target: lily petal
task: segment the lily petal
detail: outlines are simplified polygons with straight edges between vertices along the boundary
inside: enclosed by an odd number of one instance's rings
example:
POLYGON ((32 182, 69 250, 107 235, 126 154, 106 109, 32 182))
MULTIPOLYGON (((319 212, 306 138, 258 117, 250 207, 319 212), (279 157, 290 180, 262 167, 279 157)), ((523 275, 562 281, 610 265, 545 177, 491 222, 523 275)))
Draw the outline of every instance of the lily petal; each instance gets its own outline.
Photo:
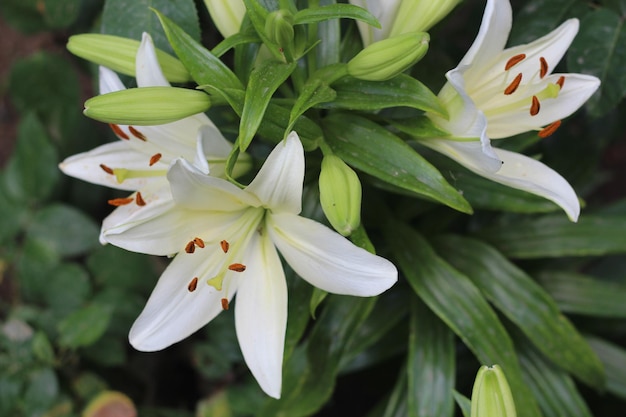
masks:
POLYGON ((303 147, 296 132, 291 132, 285 140, 278 144, 270 154, 254 179, 245 190, 257 196, 264 206, 274 211, 285 212, 296 214, 301 212, 301 205, 305 163, 303 147))
POLYGON ((112 92, 123 90, 126 88, 119 78, 115 72, 105 67, 101 66, 99 68, 99 90, 100 94, 106 94, 112 92))
POLYGON ((171 185, 172 195, 176 202, 187 209, 205 211, 221 211, 230 212, 242 210, 252 206, 256 207, 260 206, 259 200, 252 195, 223 179, 208 176, 184 159, 179 158, 172 165, 167 175, 171 185))
POLYGON ((288 213, 267 214, 268 232, 272 240, 285 259, 298 275, 313 285, 326 291, 338 294, 361 296, 371 296, 378 295, 392 286, 397 280, 397 271, 394 265, 385 259, 356 246, 342 236, 323 225, 312 220, 288 213))
POLYGON ((433 139, 420 140, 420 143, 447 156, 465 166, 471 169, 478 169, 493 173, 501 169, 502 162, 489 143, 486 145, 478 141, 468 141, 468 142, 439 139, 433 139))
POLYGON ((136 74, 137 84, 139 87, 160 86, 170 86, 170 84, 165 77, 158 62, 153 42, 151 37, 148 33, 143 32, 140 46, 136 55, 136 74))
POLYGON ((267 236, 254 233, 246 252, 247 269, 239 277, 239 286, 235 309, 235 317, 236 331, 240 347, 247 365, 264 392, 274 398, 280 398, 282 379, 282 366, 287 318, 287 288, 283 268, 275 248, 267 236))
POLYGON ((187 337, 208 323, 222 311, 221 298, 231 300, 237 288, 239 277, 233 275, 227 289, 220 291, 206 284, 206 273, 216 269, 219 264, 219 252, 215 251, 207 256, 187 256, 183 253, 176 256, 164 272, 159 280, 142 312, 133 325, 129 334, 129 341, 135 348, 141 351, 156 351, 161 350, 187 337), (188 290, 188 284, 195 277, 199 277, 196 290, 192 292, 188 290))

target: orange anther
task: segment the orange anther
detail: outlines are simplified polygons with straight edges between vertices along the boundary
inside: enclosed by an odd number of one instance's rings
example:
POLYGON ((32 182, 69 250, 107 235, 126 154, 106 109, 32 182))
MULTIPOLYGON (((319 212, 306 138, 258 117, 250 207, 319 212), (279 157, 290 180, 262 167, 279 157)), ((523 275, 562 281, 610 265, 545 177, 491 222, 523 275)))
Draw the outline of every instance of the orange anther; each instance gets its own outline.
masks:
POLYGON ((129 140, 129 136, 116 124, 109 124, 110 127, 116 135, 120 138, 125 140, 129 140))
POLYGON ((146 136, 142 134, 142 133, 132 126, 128 126, 129 130, 133 136, 143 141, 147 141, 147 140, 146 136))
POLYGON ((221 303, 223 310, 228 310, 229 308, 229 303, 227 299, 226 298, 222 298, 221 301, 221 303))
POLYGON ((100 168, 108 174, 113 175, 114 173, 114 171, 109 167, 103 164, 99 164, 100 168))
POLYGON ((507 62, 505 66, 505 71, 507 71, 514 66, 525 59, 527 55, 522 53, 514 56, 510 58, 507 62))
POLYGON ((189 283, 187 288, 189 292, 192 292, 196 290, 198 281, 198 277, 194 277, 189 283))
POLYGON ((162 155, 161 153, 155 153, 157 154, 152 155, 149 162, 149 166, 151 166, 158 162, 161 159, 162 155))
POLYGON ((193 243, 197 246, 201 248, 203 248, 205 247, 205 243, 204 242, 201 238, 197 237, 193 239, 193 243))
POLYGON ((522 73, 519 73, 504 91, 504 94, 507 95, 513 94, 517 89, 522 79, 522 73))
POLYGON ((565 77, 564 76, 560 76, 556 83, 560 88, 561 89, 562 89, 565 81, 565 77))
POLYGON ((135 201, 138 206, 145 206, 146 204, 146 203, 142 196, 140 192, 137 192, 135 197, 135 201))
POLYGON ((547 73, 548 73, 549 67, 547 62, 545 58, 543 57, 541 57, 539 58, 540 62, 540 78, 544 78, 547 73))
POLYGON ((234 263, 228 266, 228 268, 229 270, 237 272, 242 272, 246 270, 246 266, 240 263, 234 263))
POLYGON ((126 205, 132 203, 134 199, 131 197, 127 198, 120 198, 112 199, 108 200, 108 204, 109 204, 113 206, 121 206, 126 205))
POLYGON ((185 247, 185 252, 190 254, 195 252, 195 245, 194 241, 189 241, 185 247))
POLYGON ((221 248, 225 254, 226 253, 227 253, 229 249, 229 242, 225 241, 227 240, 222 240, 220 243, 221 248))
POLYGON ((558 120, 547 126, 540 131, 539 130, 538 136, 541 138, 546 138, 550 136, 555 133, 555 131, 559 128, 561 124, 561 120, 558 120))
POLYGON ((530 109, 530 115, 533 116, 537 115, 539 113, 540 107, 540 103, 537 97, 536 96, 532 96, 532 103, 530 109))

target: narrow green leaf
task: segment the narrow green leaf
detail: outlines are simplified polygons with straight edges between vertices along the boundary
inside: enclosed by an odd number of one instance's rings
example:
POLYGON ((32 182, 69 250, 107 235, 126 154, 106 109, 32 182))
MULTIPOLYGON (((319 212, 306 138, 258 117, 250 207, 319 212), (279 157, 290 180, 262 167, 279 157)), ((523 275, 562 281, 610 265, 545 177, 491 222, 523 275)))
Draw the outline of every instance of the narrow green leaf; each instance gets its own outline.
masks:
POLYGON ((468 398, 456 391, 453 392, 454 398, 455 400, 464 417, 470 417, 471 411, 471 402, 469 398, 468 398))
POLYGON ((623 18, 611 10, 604 8, 598 8, 582 19, 579 32, 572 44, 568 53, 568 69, 573 72, 578 72, 594 75, 601 79, 601 85, 598 91, 587 101, 587 106, 591 114, 595 116, 601 116, 617 106, 626 93, 626 73, 622 70, 626 65, 626 32, 623 18))
POLYGON ((446 236, 436 240, 435 247, 453 266, 463 272, 508 319, 515 323, 540 351, 556 364, 571 373, 590 386, 602 386, 604 382, 604 370, 598 358, 568 319, 562 315, 553 299, 523 271, 510 262, 494 249, 480 241, 456 236, 446 236))
POLYGON ((297 62, 287 63, 282 63, 270 60, 263 62, 252 70, 245 94, 244 104, 241 116, 238 144, 241 151, 245 152, 257 131, 261 123, 268 105, 273 94, 278 88, 289 76, 297 66, 297 62))
POLYGON ((516 340, 516 344, 519 348, 518 353, 522 367, 523 375, 538 403, 545 417, 591 417, 591 414, 584 400, 578 391, 571 377, 548 361, 527 341, 516 340))
POLYGON ((624 348, 599 338, 588 336, 587 341, 598 355, 606 370, 607 380, 606 387, 607 391, 623 399, 626 399, 626 351, 624 348))
POLYGON ((249 18, 252 25, 263 42, 268 49, 274 56, 277 59, 285 59, 280 51, 280 46, 276 44, 266 35, 265 30, 266 21, 269 14, 268 10, 261 4, 262 2, 255 0, 243 0, 247 10, 246 16, 249 18))
POLYGON ((569 256, 589 256, 613 254, 626 252, 626 216, 605 216, 583 215, 577 223, 572 223, 564 215, 552 215, 548 216, 518 219, 512 223, 503 224, 481 231, 478 236, 494 245, 506 256, 512 258, 539 258, 569 256))
POLYGON ((309 303, 309 311, 310 315, 314 320, 316 317, 316 313, 317 307, 321 304, 328 294, 327 292, 316 287, 315 287, 311 296, 309 303))
POLYGON ((626 284, 601 280, 593 277, 572 272, 558 271, 544 271, 538 277, 541 284, 554 299, 562 311, 576 314, 610 318, 626 318, 626 284))
POLYGON ((420 110, 437 113, 446 116, 447 112, 435 94, 421 82, 410 76, 401 74, 393 78, 385 81, 370 81, 362 80, 351 77, 344 77, 332 84, 337 93, 336 99, 324 105, 325 108, 341 108, 353 110, 377 110, 386 108, 406 106, 420 110))
POLYGON ((388 242, 395 256, 397 264, 414 290, 430 309, 456 333, 483 364, 499 364, 506 374, 521 417, 540 415, 536 402, 521 378, 521 369, 510 338, 497 316, 476 286, 464 275, 455 269, 438 256, 422 236, 405 225, 395 224, 386 228, 388 242))
POLYGON ((210 51, 213 55, 219 58, 229 50, 235 47, 235 46, 252 43, 260 43, 261 40, 256 33, 252 34, 244 33, 239 32, 225 39, 210 51))
POLYGON ((344 114, 334 114, 323 120, 323 126, 327 141, 335 153, 347 163, 360 170, 391 184, 419 195, 442 203, 464 213, 471 213, 472 209, 458 191, 447 183, 439 171, 435 168, 408 145, 396 136, 376 123, 359 116, 344 114))
POLYGON ((174 2, 170 0, 136 0, 132 1, 122 0, 107 0, 104 5, 102 16, 101 33, 120 36, 139 40, 144 31, 149 33, 158 47, 167 51, 171 49, 157 19, 150 9, 157 9, 173 23, 184 28, 191 38, 196 40, 200 40, 200 27, 194 0, 178 0, 174 2))
POLYGON ((334 100, 336 96, 336 92, 325 83, 324 81, 317 78, 311 78, 305 85, 301 93, 296 100, 292 108, 289 119, 289 126, 292 126, 298 118, 308 110, 318 104, 334 100))
POLYGON ((363 8, 348 4, 335 4, 314 8, 309 8, 298 11, 294 17, 294 24, 301 24, 316 23, 332 19, 347 18, 361 21, 377 28, 381 27, 379 22, 373 15, 363 8))
POLYGON ((176 54, 190 73, 193 79, 200 85, 211 85, 220 88, 224 88, 243 89, 243 86, 236 76, 222 61, 205 48, 176 24, 158 11, 154 10, 162 25, 166 35, 176 54))
POLYGON ((454 411, 453 389, 455 384, 455 354, 454 335, 446 325, 425 306, 421 300, 413 299, 411 305, 408 357, 407 361, 408 387, 407 404, 410 417, 452 416, 454 411))
POLYGON ((76 348, 90 345, 100 338, 104 333, 108 326, 113 311, 111 307, 112 306, 94 303, 77 310, 58 324, 59 338, 59 345, 69 348, 76 348))

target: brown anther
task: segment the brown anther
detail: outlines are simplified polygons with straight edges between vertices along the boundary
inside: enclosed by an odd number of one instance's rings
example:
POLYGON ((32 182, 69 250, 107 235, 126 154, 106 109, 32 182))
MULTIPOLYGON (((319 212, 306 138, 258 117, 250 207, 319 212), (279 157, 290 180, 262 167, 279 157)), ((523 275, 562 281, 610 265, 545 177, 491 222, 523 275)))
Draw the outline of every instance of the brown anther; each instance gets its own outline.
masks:
POLYGON ((109 167, 103 164, 101 164, 99 165, 102 170, 108 174, 113 175, 114 175, 114 170, 109 167))
POLYGON ((128 135, 116 124, 109 124, 110 127, 116 135, 120 138, 125 140, 129 140, 130 139, 128 135))
POLYGON ((129 130, 133 136, 143 141, 147 141, 147 140, 146 136, 142 134, 142 133, 132 126, 128 126, 129 130))
POLYGON ((565 77, 564 76, 560 76, 556 83, 560 88, 561 89, 562 89, 565 81, 565 77))
POLYGON ((145 206, 146 204, 146 203, 142 196, 140 192, 137 192, 135 197, 135 201, 138 206, 145 206))
POLYGON ((221 303, 223 310, 228 310, 229 308, 229 304, 228 299, 224 298, 222 298, 221 301, 221 303))
POLYGON ((185 252, 191 254, 195 252, 195 245, 194 241, 189 241, 185 247, 185 252))
POLYGON ((189 283, 187 287, 188 291, 191 292, 195 291, 197 287, 198 279, 198 277, 194 277, 189 283))
POLYGON ((228 266, 228 268, 229 270, 237 272, 242 272, 246 270, 246 266, 240 263, 234 263, 228 266))
POLYGON ((519 73, 514 79, 507 87, 504 91, 504 94, 507 95, 513 94, 517 89, 522 79, 522 73, 519 73))
POLYGON ((205 243, 204 242, 201 238, 197 237, 193 239, 193 243, 197 246, 201 248, 203 248, 205 247, 205 243))
POLYGON ((521 53, 510 58, 507 62, 505 66, 505 71, 507 71, 514 66, 522 61, 526 58, 526 54, 521 53))
POLYGON ((540 104, 539 100, 536 96, 532 96, 532 103, 530 109, 530 115, 533 116, 537 115, 539 112, 540 108, 540 104))
POLYGON ((540 62, 540 78, 544 78, 548 72, 549 67, 547 62, 545 58, 543 57, 541 57, 539 58, 540 62))
POLYGON ((112 205, 113 206, 121 206, 126 205, 132 203, 134 199, 131 197, 127 198, 120 198, 112 199, 108 200, 108 204, 112 205))
POLYGON ((149 166, 153 166, 156 163, 161 159, 162 155, 161 153, 157 153, 153 155, 152 155, 149 162, 149 166))
POLYGON ((539 130, 538 136, 541 138, 546 138, 550 136, 555 133, 555 131, 559 128, 561 124, 561 120, 558 120, 547 126, 540 131, 539 130))
POLYGON ((229 242, 225 241, 227 240, 222 240, 220 243, 221 248, 225 254, 226 253, 227 253, 229 249, 229 242))

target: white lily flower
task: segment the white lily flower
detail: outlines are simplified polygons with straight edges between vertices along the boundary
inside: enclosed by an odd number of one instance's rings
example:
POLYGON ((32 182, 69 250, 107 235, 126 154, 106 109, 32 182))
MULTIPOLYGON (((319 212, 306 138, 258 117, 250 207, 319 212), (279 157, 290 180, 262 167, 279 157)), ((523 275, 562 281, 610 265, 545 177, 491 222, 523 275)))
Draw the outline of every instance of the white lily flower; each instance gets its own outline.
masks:
POLYGON ((226 38, 239 32, 241 24, 246 12, 246 8, 244 2, 241 0, 203 0, 208 10, 215 25, 221 34, 226 38))
POLYGON ((227 310, 233 295, 237 293, 235 312, 236 333, 246 363, 263 390, 272 397, 279 398, 281 391, 281 375, 287 316, 287 289, 284 272, 277 250, 298 275, 313 285, 331 293, 364 296, 379 295, 397 281, 397 271, 392 263, 357 246, 322 224, 300 216, 304 170, 304 152, 297 134, 293 132, 273 150, 253 181, 244 190, 223 179, 209 176, 182 158, 173 163, 168 174, 176 206, 162 217, 154 216, 143 223, 134 221, 116 236, 116 244, 122 247, 143 247, 142 252, 163 255, 179 252, 160 278, 143 311, 134 324, 129 335, 130 343, 140 351, 158 351, 187 337, 209 322, 223 310, 227 310))
MULTIPOLYGON (((60 169, 66 174, 90 182, 118 189, 137 192, 127 198, 111 200, 109 203, 115 206, 131 205, 136 206, 133 211, 153 203, 172 205, 166 174, 170 163, 178 157, 184 157, 192 161, 205 172, 209 172, 208 162, 211 162, 211 175, 220 176, 224 174, 224 163, 232 148, 232 144, 223 137, 217 128, 203 112, 175 122, 162 125, 137 127, 120 125, 109 125, 121 141, 103 145, 87 152, 71 156, 60 163, 60 169)), ((163 86, 170 86, 163 74, 157 60, 154 46, 150 36, 145 32, 136 57, 136 73, 138 87, 163 86)), ((121 90, 125 88, 118 76, 112 71, 104 67, 99 67, 99 93, 104 94, 121 90)), ((129 208, 118 207, 104 222, 107 229, 115 222, 123 221, 122 213, 128 214, 129 208)), ((247 168, 246 164, 237 165, 235 175, 239 175, 247 168)), ((105 239, 101 235, 101 241, 105 244, 105 239)), ((247 160, 249 156, 245 155, 243 160, 247 160)))
POLYGON ((451 139, 428 139, 422 143, 447 155, 478 174, 505 185, 537 194, 553 201, 562 207, 572 221, 577 221, 580 209, 579 202, 573 189, 560 175, 543 164, 523 155, 491 148, 490 139, 503 138, 535 129, 542 138, 551 135, 561 125, 561 120, 575 112, 599 87, 600 82, 596 77, 580 74, 552 74, 554 68, 561 59, 578 31, 578 19, 570 19, 549 34, 529 44, 504 49, 512 24, 511 6, 507 0, 488 0, 479 32, 472 46, 456 68, 446 74, 447 82, 439 93, 439 98, 448 109, 449 119, 433 114, 426 114, 438 127, 451 133, 451 139))

